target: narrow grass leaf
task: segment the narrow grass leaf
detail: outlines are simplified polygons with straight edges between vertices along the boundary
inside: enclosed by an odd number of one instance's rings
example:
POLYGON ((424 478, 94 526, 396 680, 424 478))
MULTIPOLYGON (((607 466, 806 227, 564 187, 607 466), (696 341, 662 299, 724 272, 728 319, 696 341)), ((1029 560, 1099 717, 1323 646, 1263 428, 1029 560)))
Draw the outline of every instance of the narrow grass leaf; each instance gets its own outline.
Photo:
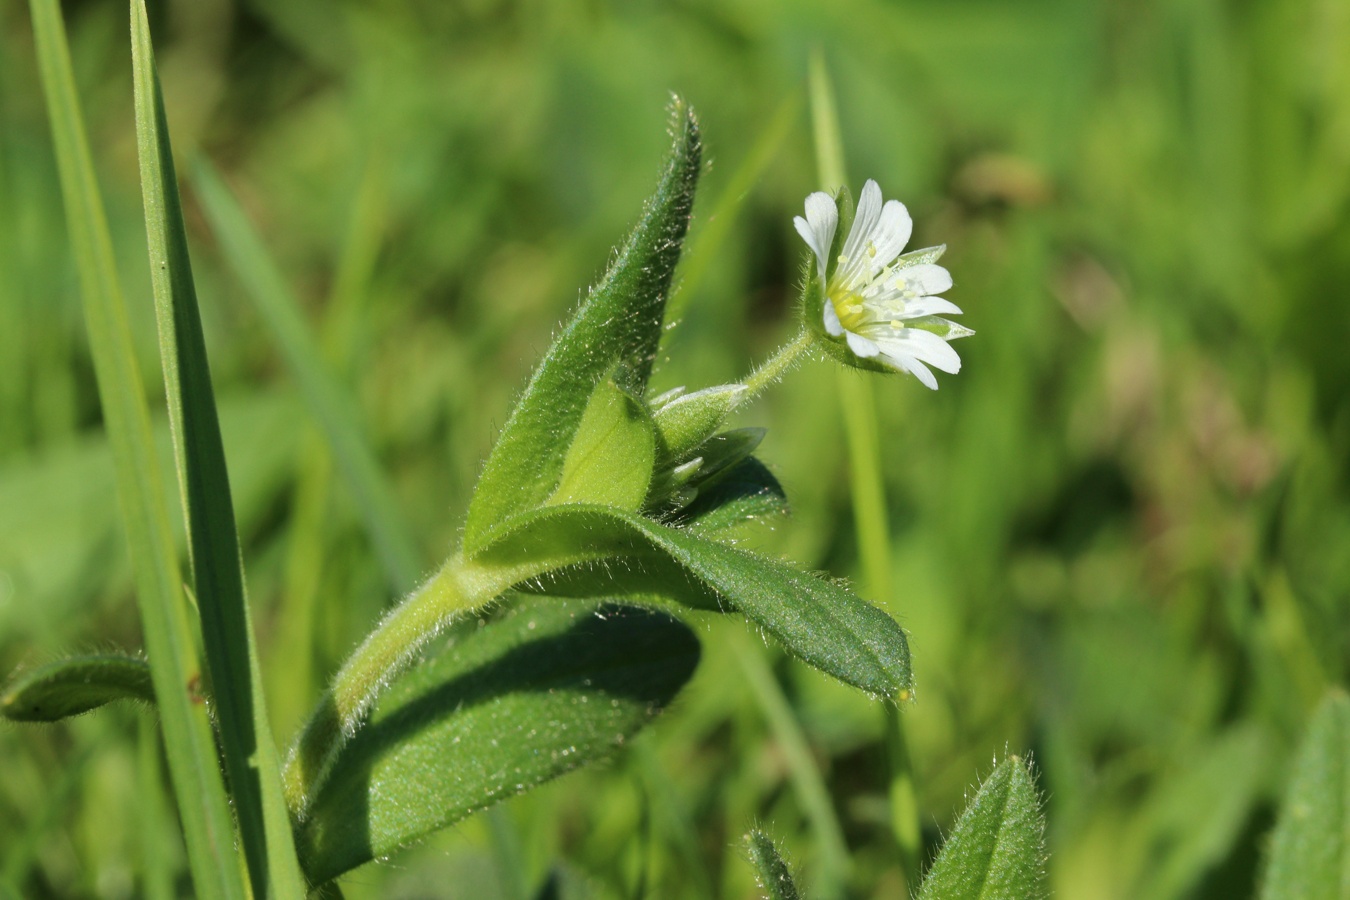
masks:
POLYGON ((1048 896, 1044 882, 1045 852, 1043 838, 1044 823, 1040 808, 1040 800, 1026 762, 1011 756, 998 765, 961 816, 920 888, 919 900, 1032 900, 1048 896))
POLYGON ((159 475, 141 377, 133 355, 125 305, 121 295, 107 223, 95 178, 75 89, 63 23, 56 0, 31 0, 36 48, 53 131, 70 236, 78 272, 104 419, 116 466, 118 490, 136 581, 144 638, 197 897, 242 899, 248 892, 236 857, 234 827, 207 711, 193 689, 201 677, 195 639, 173 545, 164 488, 159 475))
POLYGON ((385 855, 485 807, 613 752, 666 706, 693 673, 699 658, 699 643, 688 627, 664 613, 601 602, 571 603, 553 600, 526 602, 508 617, 462 636, 400 678, 378 704, 368 723, 347 743, 316 789, 298 836, 306 872, 316 882, 324 882, 360 864, 385 855))
POLYGON ((1270 861, 1261 895, 1264 900, 1329 900, 1350 896, 1350 698, 1337 690, 1324 699, 1312 719, 1293 770, 1291 782, 1276 824, 1270 861))
POLYGON ((186 512, 188 542, 210 686, 222 752, 255 897, 303 897, 305 889, 296 858, 288 814, 281 794, 279 765, 267 713, 243 579, 242 565, 225 457, 190 262, 171 147, 143 0, 131 2, 134 85, 138 147, 151 271, 179 480, 186 512))
POLYGON ((331 445, 335 460, 365 520, 395 592, 404 593, 416 583, 422 572, 418 551, 401 524, 401 518, 362 427, 355 402, 331 372, 304 319, 298 303, 241 207, 210 164, 199 158, 192 168, 191 180, 222 251, 275 341, 303 396, 331 445))
POLYGON ((150 666, 142 659, 130 656, 105 654, 70 658, 50 663, 20 674, 11 681, 0 695, 0 715, 12 721, 51 722, 90 711, 117 700, 130 700, 154 703, 154 694, 150 666))
POLYGON ((790 869, 767 834, 756 827, 748 833, 745 839, 745 844, 752 864, 755 868, 759 885, 764 890, 767 900, 799 900, 800 896, 794 883, 790 869))
POLYGON ((599 284, 594 287, 542 360, 510 416, 486 464, 470 506, 464 532, 464 547, 467 553, 486 545, 494 528, 513 515, 542 505, 556 489, 568 451, 596 386, 618 368, 621 387, 638 397, 642 396, 661 335, 665 303, 691 213, 694 191, 700 169, 701 147, 697 122, 688 106, 677 99, 672 112, 674 140, 663 176, 641 219, 599 284))

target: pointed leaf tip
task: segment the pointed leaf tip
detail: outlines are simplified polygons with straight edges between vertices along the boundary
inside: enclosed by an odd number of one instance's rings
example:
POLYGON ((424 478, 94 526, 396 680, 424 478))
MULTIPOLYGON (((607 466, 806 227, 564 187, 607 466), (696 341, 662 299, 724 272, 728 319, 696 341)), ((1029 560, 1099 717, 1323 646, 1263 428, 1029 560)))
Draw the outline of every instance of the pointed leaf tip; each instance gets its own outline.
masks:
POLYGON ((661 335, 667 297, 689 223, 701 161, 701 147, 697 121, 688 105, 677 98, 672 105, 673 143, 656 190, 647 201, 637 226, 618 250, 608 271, 591 291, 545 355, 507 421, 484 469, 470 506, 464 533, 464 549, 471 553, 486 544, 492 531, 508 517, 543 505, 556 489, 588 404, 600 382, 613 376, 620 388, 638 398, 643 396, 661 335))
POLYGON ((1044 880, 1045 854, 1040 800, 1027 762, 1012 755, 997 766, 964 811, 921 886, 918 900, 1034 900, 1047 896, 1044 880))

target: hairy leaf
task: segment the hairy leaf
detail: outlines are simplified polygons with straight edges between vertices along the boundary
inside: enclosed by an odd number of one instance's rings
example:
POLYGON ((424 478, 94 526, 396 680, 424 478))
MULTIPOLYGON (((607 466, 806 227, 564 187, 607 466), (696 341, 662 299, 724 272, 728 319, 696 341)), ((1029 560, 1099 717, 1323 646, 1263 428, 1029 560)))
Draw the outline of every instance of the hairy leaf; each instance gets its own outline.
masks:
POLYGON ((51 722, 90 711, 117 700, 133 700, 154 703, 154 694, 149 665, 144 659, 129 656, 108 654, 76 657, 51 663, 17 675, 0 695, 0 714, 12 721, 51 722))
POLYGON ((759 884, 765 891, 767 900, 796 900, 800 897, 788 866, 767 834, 756 827, 750 831, 745 840, 746 845, 751 861, 755 868, 759 884))
POLYGON ((700 533, 710 536, 748 522, 787 515, 789 508, 786 496, 780 484, 764 464, 754 457, 748 457, 733 467, 713 483, 700 489, 695 500, 679 513, 676 521, 700 533))
POLYGON ((673 111, 674 141, 665 171, 641 219, 600 283, 594 287, 542 360, 508 420, 486 464, 470 506, 464 533, 464 549, 470 553, 486 544, 493 529, 510 516, 542 505, 557 487, 569 451, 595 388, 618 367, 620 386, 637 397, 643 393, 661 333, 666 299, 690 216, 701 156, 698 126, 689 107, 677 99, 673 111))
MULTIPOLYGON (((874 694, 903 700, 911 687, 910 657, 905 633, 892 618, 839 585, 781 562, 718 542, 692 529, 665 526, 641 516, 603 507, 569 505, 520 516, 473 561, 480 565, 553 571, 558 587, 595 593, 606 588, 640 594, 654 594, 703 609, 739 611, 776 638, 794 655, 832 676, 874 694)), ((547 591, 553 582, 548 577, 542 583, 547 591)))
POLYGON ((326 881, 371 859, 382 856, 485 807, 613 752, 669 702, 692 674, 699 658, 699 643, 689 628, 667 614, 605 602, 528 601, 509 616, 456 639, 442 653, 426 660, 397 681, 314 790, 307 817, 297 831, 305 872, 316 882, 326 881))
POLYGON ((1044 881, 1043 819, 1039 806, 1040 801, 1026 762, 1011 756, 998 765, 961 816, 922 885, 919 900, 1031 900, 1047 896, 1044 881))
POLYGON ((1324 700, 1313 717, 1293 771, 1292 778, 1276 825, 1270 862, 1261 896, 1265 900, 1328 900, 1350 896, 1350 698, 1338 690, 1324 700))

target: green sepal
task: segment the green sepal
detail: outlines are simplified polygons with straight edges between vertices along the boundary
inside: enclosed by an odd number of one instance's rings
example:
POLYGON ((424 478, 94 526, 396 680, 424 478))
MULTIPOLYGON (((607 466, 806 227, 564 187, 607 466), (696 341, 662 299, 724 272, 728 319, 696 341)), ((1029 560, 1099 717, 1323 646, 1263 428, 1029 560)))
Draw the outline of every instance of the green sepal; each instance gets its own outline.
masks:
POLYGON ((663 612, 598 601, 579 602, 530 600, 503 618, 457 636, 449 645, 398 679, 313 790, 305 819, 297 827, 297 841, 305 871, 314 883, 324 882, 372 859, 382 857, 470 814, 612 753, 663 709, 692 675, 701 654, 697 638, 687 626, 663 612))
POLYGON ((1338 689, 1327 696, 1313 716, 1299 753, 1275 828, 1270 860, 1260 897, 1264 900, 1330 900, 1350 896, 1350 699, 1338 689))
POLYGON ((639 222, 599 284, 593 288, 544 357, 506 423, 485 466, 469 508, 464 532, 463 547, 469 553, 485 545, 494 529, 509 517, 544 504, 557 488, 568 452, 596 386, 617 370, 620 386, 633 395, 642 397, 662 331, 665 304, 690 217, 701 156, 698 124, 687 104, 677 98, 672 109, 673 143, 665 171, 639 222))
POLYGON ((970 336, 976 333, 972 329, 942 317, 933 315, 906 320, 903 324, 907 327, 927 331, 937 335, 948 341, 970 336))
POLYGON ((558 486, 546 504, 577 503, 594 503, 632 510, 639 509, 647 495, 656 454, 655 427, 646 405, 618 387, 613 381, 605 380, 596 386, 565 457, 558 486))
POLYGON ((150 668, 146 660, 119 654, 103 654, 75 657, 47 664, 15 676, 0 695, 0 715, 13 722, 53 722, 88 712, 114 701, 129 700, 151 703, 155 700, 150 668))
POLYGON ((644 597, 655 595, 700 610, 742 613, 804 662, 870 694, 895 699, 907 699, 911 688, 910 654, 905 633, 891 617, 838 584, 779 561, 718 542, 699 530, 662 525, 643 516, 605 507, 572 505, 541 510, 519 516, 471 560, 476 565, 507 570, 528 566, 546 574, 532 582, 536 590, 574 595, 621 593, 644 597))
POLYGON ((658 473, 652 481, 644 506, 657 518, 678 517, 681 510, 695 501, 699 494, 717 482, 731 469, 749 457, 762 441, 765 434, 764 428, 750 427, 722 432, 704 440, 696 450, 697 456, 673 468, 658 473))
POLYGON ((898 257, 900 268, 919 265, 936 263, 946 251, 946 244, 941 244, 931 247, 918 249, 902 254, 898 257))
POLYGON ((962 814, 922 884, 918 900, 1035 900, 1046 897, 1045 874, 1044 822, 1038 794, 1026 762, 1014 756, 1000 762, 962 814))
POLYGON ((654 404, 653 420, 656 426, 662 464, 672 465, 688 459, 696 449, 715 433, 748 390, 744 384, 727 384, 708 388, 692 393, 684 393, 659 405, 654 404))

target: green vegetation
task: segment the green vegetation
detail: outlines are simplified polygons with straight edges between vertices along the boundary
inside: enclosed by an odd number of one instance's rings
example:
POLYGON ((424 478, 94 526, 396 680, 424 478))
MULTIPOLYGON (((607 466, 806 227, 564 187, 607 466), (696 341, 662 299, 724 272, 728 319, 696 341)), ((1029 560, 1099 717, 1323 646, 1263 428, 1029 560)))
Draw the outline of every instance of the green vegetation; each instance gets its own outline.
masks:
POLYGON ((1350 312, 1350 21, 1338 0, 844 4, 511 4, 151 3, 148 22, 122 4, 0 1, 0 713, 0 897, 290 897, 334 874, 346 898, 1016 897, 1127 898, 1342 896, 1350 845, 1346 698, 1350 653, 1350 312), (811 253, 791 226, 809 192, 869 178, 914 214, 913 250, 942 244, 970 337, 935 394, 907 376, 856 372, 824 352, 733 387, 796 335, 811 253))

